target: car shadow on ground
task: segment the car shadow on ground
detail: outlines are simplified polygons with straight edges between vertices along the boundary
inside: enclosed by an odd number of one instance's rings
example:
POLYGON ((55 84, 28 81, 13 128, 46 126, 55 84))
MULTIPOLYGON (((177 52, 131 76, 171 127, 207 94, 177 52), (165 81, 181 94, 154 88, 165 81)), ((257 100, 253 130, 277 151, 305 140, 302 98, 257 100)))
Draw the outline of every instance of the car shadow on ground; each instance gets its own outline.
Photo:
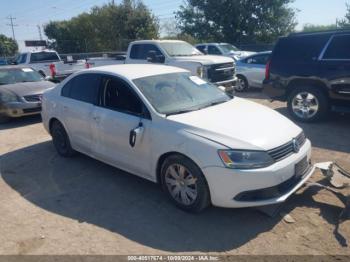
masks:
MULTIPOLYGON (((90 223, 121 235, 131 240, 152 248, 169 252, 219 252, 231 250, 240 247, 261 234, 269 231, 280 222, 280 217, 271 218, 254 209, 230 209, 210 208, 203 213, 197 215, 186 213, 174 207, 165 197, 157 185, 124 172, 82 155, 69 159, 59 157, 50 142, 45 142, 2 155, 0 159, 1 174, 4 181, 28 201, 48 211, 82 222, 90 223)), ((295 196, 298 201, 294 201, 294 197, 289 200, 287 207, 289 211, 300 205, 315 206, 314 203, 305 204, 305 196, 295 196)), ((333 207, 321 206, 324 210, 321 214, 328 214, 333 207)), ((332 218, 327 217, 327 221, 334 223, 332 218)))
POLYGON ((10 119, 7 123, 0 124, 0 131, 3 130, 12 129, 30 125, 39 123, 42 121, 41 116, 42 115, 30 115, 32 116, 27 116, 19 118, 14 118, 10 119))
POLYGON ((331 113, 327 119, 320 122, 314 123, 305 123, 294 121, 291 117, 286 107, 280 107, 275 110, 293 121, 302 128, 312 143, 313 146, 320 148, 347 153, 350 153, 350 114, 331 113))

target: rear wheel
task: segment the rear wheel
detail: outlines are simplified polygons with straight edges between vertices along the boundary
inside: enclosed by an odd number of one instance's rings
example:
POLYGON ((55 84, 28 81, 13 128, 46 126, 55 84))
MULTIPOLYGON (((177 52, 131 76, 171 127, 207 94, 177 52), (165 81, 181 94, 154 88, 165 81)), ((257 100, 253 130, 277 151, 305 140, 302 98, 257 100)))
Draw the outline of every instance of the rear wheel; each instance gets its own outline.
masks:
POLYGON ((315 87, 299 87, 292 91, 288 98, 288 109, 291 115, 297 120, 303 122, 314 122, 325 118, 329 110, 329 104, 327 96, 320 90, 315 87))
POLYGON ((242 92, 248 89, 248 82, 246 78, 244 76, 238 75, 237 78, 237 83, 235 87, 235 90, 238 92, 242 92))
POLYGON ((208 186, 206 180, 199 167, 189 159, 181 155, 172 155, 165 160, 162 166, 161 171, 162 184, 163 188, 172 202, 181 209, 192 212, 200 212, 210 205, 210 195, 208 186))
POLYGON ((53 138, 53 143, 59 155, 63 156, 64 157, 72 157, 76 152, 72 149, 69 138, 62 124, 58 121, 54 121, 52 124, 51 130, 52 140, 53 138))

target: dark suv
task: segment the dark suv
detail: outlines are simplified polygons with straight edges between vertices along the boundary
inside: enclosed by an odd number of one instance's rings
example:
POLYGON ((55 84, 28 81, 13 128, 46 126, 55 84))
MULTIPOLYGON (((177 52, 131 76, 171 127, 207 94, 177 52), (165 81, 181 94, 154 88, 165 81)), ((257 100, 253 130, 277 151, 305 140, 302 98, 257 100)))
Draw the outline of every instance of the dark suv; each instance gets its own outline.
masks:
POLYGON ((300 121, 307 122, 311 122, 319 120, 325 117, 329 111, 350 112, 350 30, 334 31, 307 33, 295 33, 279 39, 273 51, 271 58, 266 67, 266 74, 264 82, 264 92, 268 94, 271 98, 276 100, 287 101, 289 111, 294 118, 300 121))

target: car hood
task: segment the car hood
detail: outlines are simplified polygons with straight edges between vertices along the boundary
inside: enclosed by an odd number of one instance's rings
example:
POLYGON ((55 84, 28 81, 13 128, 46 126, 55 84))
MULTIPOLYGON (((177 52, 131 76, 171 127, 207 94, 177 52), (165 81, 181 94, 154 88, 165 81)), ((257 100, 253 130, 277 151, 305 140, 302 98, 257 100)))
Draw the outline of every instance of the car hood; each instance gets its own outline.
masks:
POLYGON ((55 86, 55 84, 49 81, 41 81, 37 82, 28 82, 5 85, 0 86, 0 91, 5 89, 14 93, 18 96, 21 97, 29 95, 41 94, 46 90, 51 88, 55 86))
POLYGON ((233 61, 234 60, 228 57, 221 56, 203 55, 199 55, 197 56, 179 56, 173 57, 176 61, 183 62, 196 62, 200 63, 204 65, 218 64, 225 63, 232 63, 233 61))
POLYGON ((235 98, 228 102, 200 110, 182 114, 169 116, 168 119, 184 125, 184 130, 189 133, 200 136, 233 149, 264 150, 270 150, 287 143, 300 134, 302 130, 290 120, 277 112, 265 106, 240 98, 235 98))

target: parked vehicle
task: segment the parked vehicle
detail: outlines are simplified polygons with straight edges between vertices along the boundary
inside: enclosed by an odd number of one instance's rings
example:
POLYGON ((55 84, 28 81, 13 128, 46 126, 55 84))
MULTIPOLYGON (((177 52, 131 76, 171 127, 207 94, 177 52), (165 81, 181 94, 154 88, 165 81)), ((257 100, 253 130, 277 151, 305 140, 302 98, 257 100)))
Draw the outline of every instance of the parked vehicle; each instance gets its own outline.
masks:
POLYGON ((312 175, 314 168, 310 165, 311 145, 300 128, 279 113, 261 105, 239 98, 230 96, 219 88, 180 68, 158 65, 117 65, 90 69, 73 75, 53 89, 44 94, 42 118, 45 128, 51 135, 55 146, 59 154, 65 157, 70 157, 77 151, 154 182, 160 183, 171 200, 182 209, 192 211, 201 211, 211 203, 216 206, 232 208, 274 204, 283 202, 301 186, 312 175))
POLYGON ((231 44, 225 43, 204 43, 196 45, 196 48, 202 52, 202 53, 212 55, 217 55, 230 57, 237 61, 248 56, 255 54, 255 52, 245 51, 243 51, 231 44))
MULTIPOLYGON (((112 64, 161 64, 183 68, 190 71, 194 75, 198 76, 214 84, 224 86, 225 86, 229 92, 236 83, 235 71, 235 67, 233 59, 226 57, 204 55, 194 47, 188 43, 183 41, 167 40, 143 40, 130 43, 125 60, 119 60, 113 59, 112 64)), ((111 60, 110 60, 104 63, 110 65, 111 60)), ((98 64, 103 65, 101 59, 98 64)), ((93 63, 89 66, 94 67, 93 63)))
POLYGON ((8 64, 7 59, 3 58, 0 58, 0 66, 3 66, 8 64))
POLYGON ((271 50, 267 52, 262 52, 237 61, 236 63, 236 67, 237 83, 235 87, 236 91, 240 92, 248 89, 249 88, 263 88, 263 81, 265 77, 265 71, 266 65, 270 58, 271 50))
POLYGON ((264 81, 264 90, 271 98, 283 101, 287 101, 289 112, 296 120, 306 122, 312 122, 325 118, 330 111, 350 112, 350 30, 335 31, 308 33, 296 33, 280 39, 274 48, 271 59, 266 68, 266 78, 264 81))
POLYGON ((62 60, 57 52, 52 50, 45 50, 41 51, 26 52, 18 54, 15 64, 28 66, 34 69, 44 76, 51 76, 55 80, 60 81, 62 80, 71 74, 75 72, 86 68, 85 60, 74 61, 72 60, 66 62, 62 60))
POLYGON ((4 123, 13 117, 19 117, 27 115, 40 114, 41 110, 41 98, 44 91, 50 88, 54 87, 54 83, 45 80, 39 73, 28 67, 8 66, 4 66, 0 68, 0 123, 4 123))

